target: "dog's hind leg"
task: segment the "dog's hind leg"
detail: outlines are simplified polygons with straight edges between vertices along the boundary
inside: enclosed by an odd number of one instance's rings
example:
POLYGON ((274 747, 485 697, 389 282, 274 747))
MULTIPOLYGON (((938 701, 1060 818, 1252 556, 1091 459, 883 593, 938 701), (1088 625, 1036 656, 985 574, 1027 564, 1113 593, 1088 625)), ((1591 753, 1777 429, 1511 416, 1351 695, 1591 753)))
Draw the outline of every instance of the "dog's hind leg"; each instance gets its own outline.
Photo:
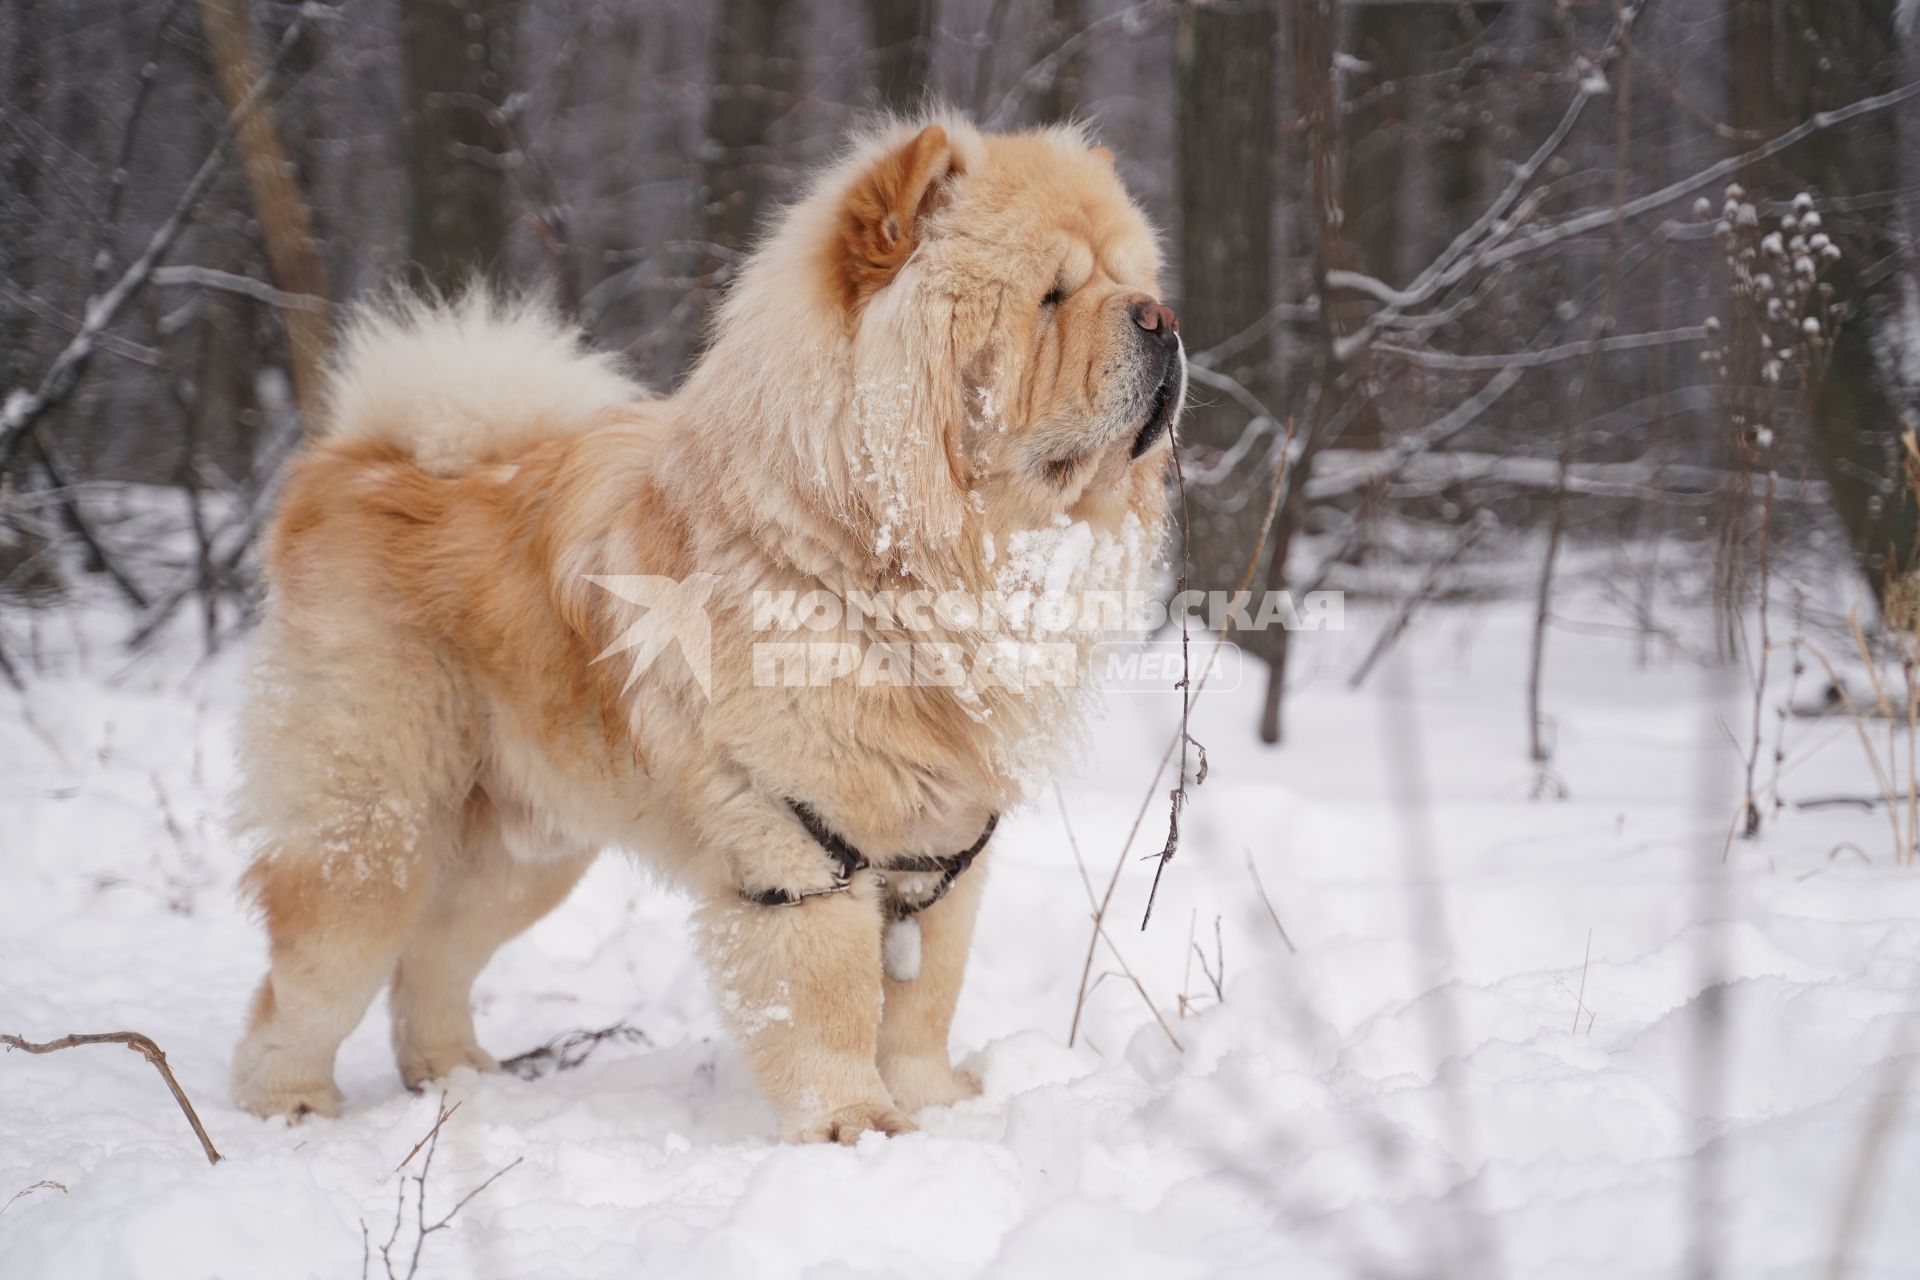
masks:
POLYGON ((335 1055, 389 975, 431 891, 437 857, 432 834, 404 821, 371 823, 349 837, 336 834, 313 842, 272 841, 247 874, 247 885, 263 910, 270 938, 271 969, 254 996, 247 1032, 233 1059, 232 1089, 239 1106, 262 1116, 337 1113, 341 1097, 333 1076, 335 1055))
POLYGON ((502 841, 497 818, 484 796, 477 791, 469 807, 460 848, 443 870, 393 972, 391 998, 393 1046, 403 1079, 411 1090, 463 1066, 490 1072, 498 1065, 478 1044, 472 1019, 471 988, 480 971, 499 947, 532 925, 563 901, 592 860, 592 853, 559 852, 534 858, 516 858, 502 841))
POLYGON ((340 1104, 332 1073, 336 1051, 389 977, 432 895, 442 866, 455 854, 464 801, 473 786, 473 755, 463 692, 435 657, 412 646, 408 637, 343 610, 305 619, 301 629, 271 619, 255 642, 259 656, 252 695, 239 724, 243 779, 236 816, 240 829, 260 839, 259 853, 243 883, 266 919, 271 966, 253 1001, 247 1032, 235 1053, 231 1086, 238 1105, 259 1115, 333 1114, 340 1104))

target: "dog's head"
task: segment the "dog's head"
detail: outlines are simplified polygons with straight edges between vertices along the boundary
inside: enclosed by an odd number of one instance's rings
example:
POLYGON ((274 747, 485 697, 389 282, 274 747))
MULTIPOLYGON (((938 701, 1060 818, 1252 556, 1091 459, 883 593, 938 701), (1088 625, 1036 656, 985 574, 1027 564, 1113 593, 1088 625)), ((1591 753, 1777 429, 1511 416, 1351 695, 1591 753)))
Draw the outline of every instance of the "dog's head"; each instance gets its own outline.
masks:
POLYGON ((785 442, 802 451, 799 476, 857 530, 869 549, 911 571, 942 557, 972 522, 990 533, 1044 527, 1064 516, 1115 529, 1130 511, 1156 529, 1161 521, 1168 442, 1185 396, 1185 363, 1175 314, 1159 297, 1159 256, 1151 226, 1120 183, 1111 154, 1065 126, 1015 135, 985 135, 958 119, 896 126, 863 142, 788 214, 751 261, 720 322, 713 359, 736 329, 758 330, 760 337, 736 350, 765 349, 775 328, 802 306, 828 334, 785 335, 789 350, 808 352, 816 367, 788 372, 819 387, 813 416, 784 428, 785 442))

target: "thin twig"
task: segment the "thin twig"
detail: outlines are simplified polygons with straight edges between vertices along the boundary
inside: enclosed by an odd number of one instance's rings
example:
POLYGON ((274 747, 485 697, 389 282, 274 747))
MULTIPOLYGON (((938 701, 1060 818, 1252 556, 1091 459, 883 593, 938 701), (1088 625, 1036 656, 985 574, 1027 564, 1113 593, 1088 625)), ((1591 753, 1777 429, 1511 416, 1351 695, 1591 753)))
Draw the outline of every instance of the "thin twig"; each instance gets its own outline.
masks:
POLYGON ((404 1169, 429 1141, 434 1138, 447 1120, 464 1104, 464 1100, 456 1102, 450 1107, 445 1106, 445 1099, 443 1094, 441 1109, 432 1127, 415 1144, 404 1157, 387 1176, 390 1177, 404 1169))
POLYGON ((1571 1032, 1578 1033, 1581 1014, 1585 1009, 1584 996, 1591 956, 1592 929, 1590 928, 1587 937, 1585 953, 1583 960, 1579 990, 1576 996, 1576 1007, 1571 1032))
MULTIPOLYGON (((1179 765, 1175 786, 1169 794, 1169 825, 1166 839, 1158 857, 1141 924, 1143 932, 1150 921, 1162 874, 1178 850, 1180 815, 1188 800, 1188 749, 1191 745, 1200 751, 1198 774, 1192 778, 1195 786, 1204 782, 1208 770, 1205 750, 1190 734, 1190 718, 1194 692, 1191 679, 1190 638, 1186 611, 1181 613, 1182 676, 1178 684, 1182 699, 1179 739, 1179 765)), ((1176 599, 1186 591, 1189 579, 1191 542, 1185 484, 1177 441, 1172 453, 1181 514, 1181 569, 1176 582, 1176 599)))
POLYGON ((1442 575, 1456 563, 1486 531, 1499 523, 1490 511, 1483 510, 1459 529, 1452 546, 1445 556, 1431 563, 1419 584, 1404 598, 1392 619, 1348 680, 1348 689, 1359 689, 1379 659, 1390 650, 1409 624, 1416 609, 1432 595, 1442 575))
MULTIPOLYGON (((1054 789, 1063 824, 1093 910, 1094 939, 1105 943, 1126 977, 1138 992, 1176 1051, 1183 1051, 1183 1046, 1103 925, 1107 901, 1095 901, 1084 858, 1078 845, 1065 804, 1064 796, 1056 782, 1054 789)), ((1089 972, 1083 972, 1081 988, 1077 998, 1070 1028, 1069 1047, 1075 1043, 1084 1006, 1092 988, 1088 983, 1089 972)), ((1086 969, 1090 972, 1092 950, 1090 946, 1086 969)))
MULTIPOLYGON (((459 1102, 449 1106, 444 1091, 440 1098, 436 1118, 432 1126, 395 1169, 396 1173, 405 1167, 424 1146, 425 1154, 418 1174, 414 1176, 416 1237, 404 1276, 395 1270, 393 1253, 403 1224, 405 1209, 406 1179, 397 1185, 394 1222, 388 1238, 378 1249, 389 1280, 414 1280, 418 1273, 427 1236, 448 1228, 463 1208, 507 1173, 524 1162, 524 1157, 518 1157, 492 1174, 454 1203, 446 1213, 430 1224, 426 1219, 426 1193, 439 1138, 446 1122, 459 1108, 459 1102)), ((370 1260, 367 1229, 363 1220, 363 1278, 370 1260)))
MULTIPOLYGON (((1189 635, 1184 611, 1181 618, 1183 674, 1179 686, 1182 696, 1182 714, 1178 734, 1155 774, 1156 783, 1176 745, 1180 756, 1180 772, 1170 797, 1169 832, 1158 858, 1140 928, 1143 932, 1149 924, 1161 876, 1178 848, 1180 812, 1186 804, 1188 783, 1187 748, 1191 744, 1200 754, 1193 785, 1204 784, 1208 768, 1206 750, 1190 734, 1191 709, 1214 670, 1218 651, 1231 624, 1231 611, 1219 627, 1220 637, 1196 685, 1192 678, 1189 635)), ((1287 486, 1294 435, 1294 421, 1288 420, 1267 508, 1234 596, 1239 597, 1249 591, 1287 486)), ((1182 529, 1182 571, 1178 578, 1177 593, 1186 591, 1188 546, 1187 508, 1178 442, 1172 454, 1181 503, 1182 529)), ((1119 876, 1117 867, 1108 892, 1119 876)))
POLYGON ((1298 955, 1298 950, 1288 933, 1264 887, 1250 849, 1245 852, 1249 871, 1261 899, 1283 943, 1291 954, 1298 955))

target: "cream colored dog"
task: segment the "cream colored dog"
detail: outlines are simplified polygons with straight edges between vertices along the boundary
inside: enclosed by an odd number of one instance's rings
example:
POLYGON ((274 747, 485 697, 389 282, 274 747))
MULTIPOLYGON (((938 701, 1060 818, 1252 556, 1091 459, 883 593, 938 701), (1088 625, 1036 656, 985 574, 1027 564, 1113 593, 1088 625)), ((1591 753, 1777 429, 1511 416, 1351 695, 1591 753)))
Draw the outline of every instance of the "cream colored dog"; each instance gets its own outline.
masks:
POLYGON ((335 1050, 389 982, 395 1051, 410 1088, 460 1067, 495 1067, 474 1037, 469 988, 493 951, 560 903, 599 849, 625 849, 698 898, 697 924, 719 1004, 791 1139, 839 1139, 911 1129, 906 1113, 967 1097, 975 1086, 950 1066, 947 1043, 983 877, 889 869, 888 862, 964 850, 1061 757, 1082 693, 991 679, 983 661, 958 680, 871 681, 837 667, 771 679, 760 645, 831 642, 866 655, 901 640, 951 642, 970 658, 1007 639, 950 612, 906 635, 899 621, 849 613, 822 631, 768 618, 764 592, 996 594, 1147 586, 1164 529, 1166 444, 1186 383, 1173 313, 1157 301, 1157 248, 1106 153, 1069 128, 1001 137, 948 118, 864 138, 774 225, 721 306, 711 346, 678 395, 652 400, 538 309, 474 297, 451 305, 405 304, 361 317, 342 347, 321 441, 292 471, 273 530, 257 683, 243 724, 241 822, 261 843, 245 882, 266 916, 272 958, 233 1068, 236 1100, 263 1116, 336 1111, 335 1050), (922 931, 917 976, 882 973, 883 916, 910 912, 922 931))

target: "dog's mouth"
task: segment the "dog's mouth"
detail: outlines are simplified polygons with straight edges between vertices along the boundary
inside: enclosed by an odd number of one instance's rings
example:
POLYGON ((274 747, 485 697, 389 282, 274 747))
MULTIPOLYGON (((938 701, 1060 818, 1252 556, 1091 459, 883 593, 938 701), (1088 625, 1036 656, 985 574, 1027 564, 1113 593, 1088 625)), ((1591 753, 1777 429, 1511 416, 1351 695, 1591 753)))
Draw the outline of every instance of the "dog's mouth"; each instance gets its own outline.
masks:
POLYGON ((1169 432, 1178 405, 1183 377, 1182 362, 1178 355, 1171 355, 1166 362, 1166 366, 1154 391, 1147 419, 1135 438, 1129 452, 1130 459, 1138 459, 1152 448, 1169 432))

